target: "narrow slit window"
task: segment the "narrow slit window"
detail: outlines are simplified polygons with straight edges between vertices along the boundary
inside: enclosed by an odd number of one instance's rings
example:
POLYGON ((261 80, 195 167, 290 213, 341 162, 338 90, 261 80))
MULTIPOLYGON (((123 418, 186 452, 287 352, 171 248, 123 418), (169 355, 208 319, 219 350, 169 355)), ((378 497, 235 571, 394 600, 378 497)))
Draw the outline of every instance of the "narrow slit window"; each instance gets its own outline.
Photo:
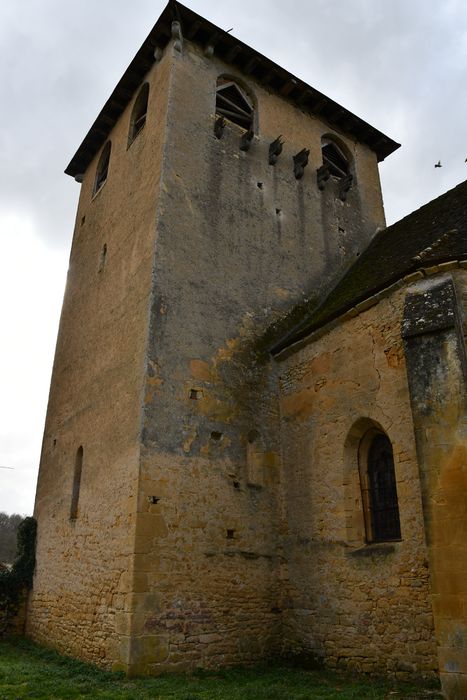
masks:
POLYGON ((145 126, 147 115, 149 91, 149 83, 144 83, 137 96, 134 104, 130 122, 130 126, 128 140, 128 147, 132 143, 145 126))
POLYGON ((216 92, 216 116, 222 117, 248 131, 252 130, 254 113, 253 104, 242 89, 234 81, 223 79, 219 79, 216 92))
POLYGON ((80 489, 83 460, 83 448, 81 445, 77 451, 75 459, 72 490, 72 494, 70 512, 70 520, 75 520, 78 516, 78 508, 80 489))
POLYGON ((95 183, 94 187, 93 194, 96 194, 103 186, 107 180, 110 160, 111 147, 111 143, 109 140, 105 145, 103 149, 97 166, 95 183))
POLYGON ((367 464, 368 490, 369 520, 370 532, 366 534, 368 541, 379 542, 401 539, 401 534, 395 472, 392 446, 388 437, 382 433, 378 433, 373 438, 369 447, 367 464))
POLYGON ((323 165, 327 166, 331 175, 337 178, 342 179, 349 175, 349 162, 340 148, 331 140, 323 137, 322 142, 322 151, 323 165))
POLYGON ((101 250, 101 252, 99 258, 98 271, 99 273, 103 271, 105 265, 107 253, 107 246, 105 242, 101 250))

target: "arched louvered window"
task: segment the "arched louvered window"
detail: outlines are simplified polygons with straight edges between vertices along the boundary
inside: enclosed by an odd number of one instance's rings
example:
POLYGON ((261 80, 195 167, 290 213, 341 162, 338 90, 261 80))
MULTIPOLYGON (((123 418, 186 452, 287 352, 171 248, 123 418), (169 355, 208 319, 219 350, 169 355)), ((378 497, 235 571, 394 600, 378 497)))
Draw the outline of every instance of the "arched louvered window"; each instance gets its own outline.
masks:
POLYGON ((110 160, 111 147, 111 143, 109 140, 105 145, 101 153, 98 164, 96 172, 95 184, 94 185, 93 194, 96 194, 103 186, 107 180, 110 160))
POLYGON ((141 131, 145 125, 146 121, 148 105, 149 89, 149 83, 144 83, 139 92, 135 100, 130 121, 130 126, 128 138, 128 145, 130 145, 141 131))
POLYGON ((367 541, 378 542, 401 539, 401 535, 397 491, 392 445, 388 437, 383 433, 376 433, 373 437, 369 446, 367 456, 367 486, 368 492, 366 501, 369 512, 367 516, 367 541))
POLYGON ((78 507, 83 461, 83 448, 81 445, 77 451, 75 460, 72 489, 72 494, 70 512, 70 519, 75 520, 78 515, 78 507))
POLYGON ((226 78, 220 78, 217 83, 216 98, 216 116, 224 118, 248 131, 253 128, 254 112, 253 104, 251 100, 244 91, 233 80, 226 78))
POLYGON ((347 177, 350 171, 349 167, 349 163, 343 151, 331 138, 323 137, 321 141, 323 165, 327 166, 331 175, 340 179, 347 177))

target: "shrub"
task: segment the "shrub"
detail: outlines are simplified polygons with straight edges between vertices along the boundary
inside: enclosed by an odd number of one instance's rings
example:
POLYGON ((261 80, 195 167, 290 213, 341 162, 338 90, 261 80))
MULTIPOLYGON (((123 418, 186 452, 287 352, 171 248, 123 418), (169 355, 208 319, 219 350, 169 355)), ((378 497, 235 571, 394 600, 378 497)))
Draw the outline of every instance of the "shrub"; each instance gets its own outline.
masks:
POLYGON ((37 523, 33 517, 26 517, 18 527, 17 540, 17 556, 10 571, 0 571, 0 633, 4 633, 18 611, 22 595, 32 587, 32 582, 35 565, 35 552, 37 523))

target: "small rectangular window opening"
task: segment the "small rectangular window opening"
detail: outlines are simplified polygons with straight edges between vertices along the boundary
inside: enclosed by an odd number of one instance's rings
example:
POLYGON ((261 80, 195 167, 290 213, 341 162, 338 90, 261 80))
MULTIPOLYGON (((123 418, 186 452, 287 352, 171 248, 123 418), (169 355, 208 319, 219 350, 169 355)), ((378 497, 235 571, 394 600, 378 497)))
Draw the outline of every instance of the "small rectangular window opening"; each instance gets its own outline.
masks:
POLYGON ((77 451, 75 460, 72 489, 72 494, 70 512, 70 520, 76 520, 78 516, 78 508, 80 489, 81 478, 83 462, 83 448, 81 445, 77 451))
POLYGON ((190 400, 199 400, 203 398, 203 391, 200 389, 191 389, 190 392, 189 396, 190 400))

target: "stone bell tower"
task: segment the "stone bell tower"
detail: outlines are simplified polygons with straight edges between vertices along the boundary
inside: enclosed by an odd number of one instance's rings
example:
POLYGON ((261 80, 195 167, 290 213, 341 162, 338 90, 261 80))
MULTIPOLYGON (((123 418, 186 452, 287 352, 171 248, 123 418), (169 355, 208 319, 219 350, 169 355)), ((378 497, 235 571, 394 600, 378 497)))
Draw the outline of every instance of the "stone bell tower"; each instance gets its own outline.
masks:
POLYGON ((281 612, 286 600, 287 578, 281 551, 281 464, 275 379, 260 338, 265 328, 306 298, 319 298, 385 224, 377 164, 399 146, 351 113, 221 29, 174 1, 167 6, 110 97, 66 170, 81 187, 46 421, 35 509, 38 526, 37 570, 29 606, 28 635, 73 655, 132 673, 156 673, 165 670, 250 662, 281 652, 281 612))

